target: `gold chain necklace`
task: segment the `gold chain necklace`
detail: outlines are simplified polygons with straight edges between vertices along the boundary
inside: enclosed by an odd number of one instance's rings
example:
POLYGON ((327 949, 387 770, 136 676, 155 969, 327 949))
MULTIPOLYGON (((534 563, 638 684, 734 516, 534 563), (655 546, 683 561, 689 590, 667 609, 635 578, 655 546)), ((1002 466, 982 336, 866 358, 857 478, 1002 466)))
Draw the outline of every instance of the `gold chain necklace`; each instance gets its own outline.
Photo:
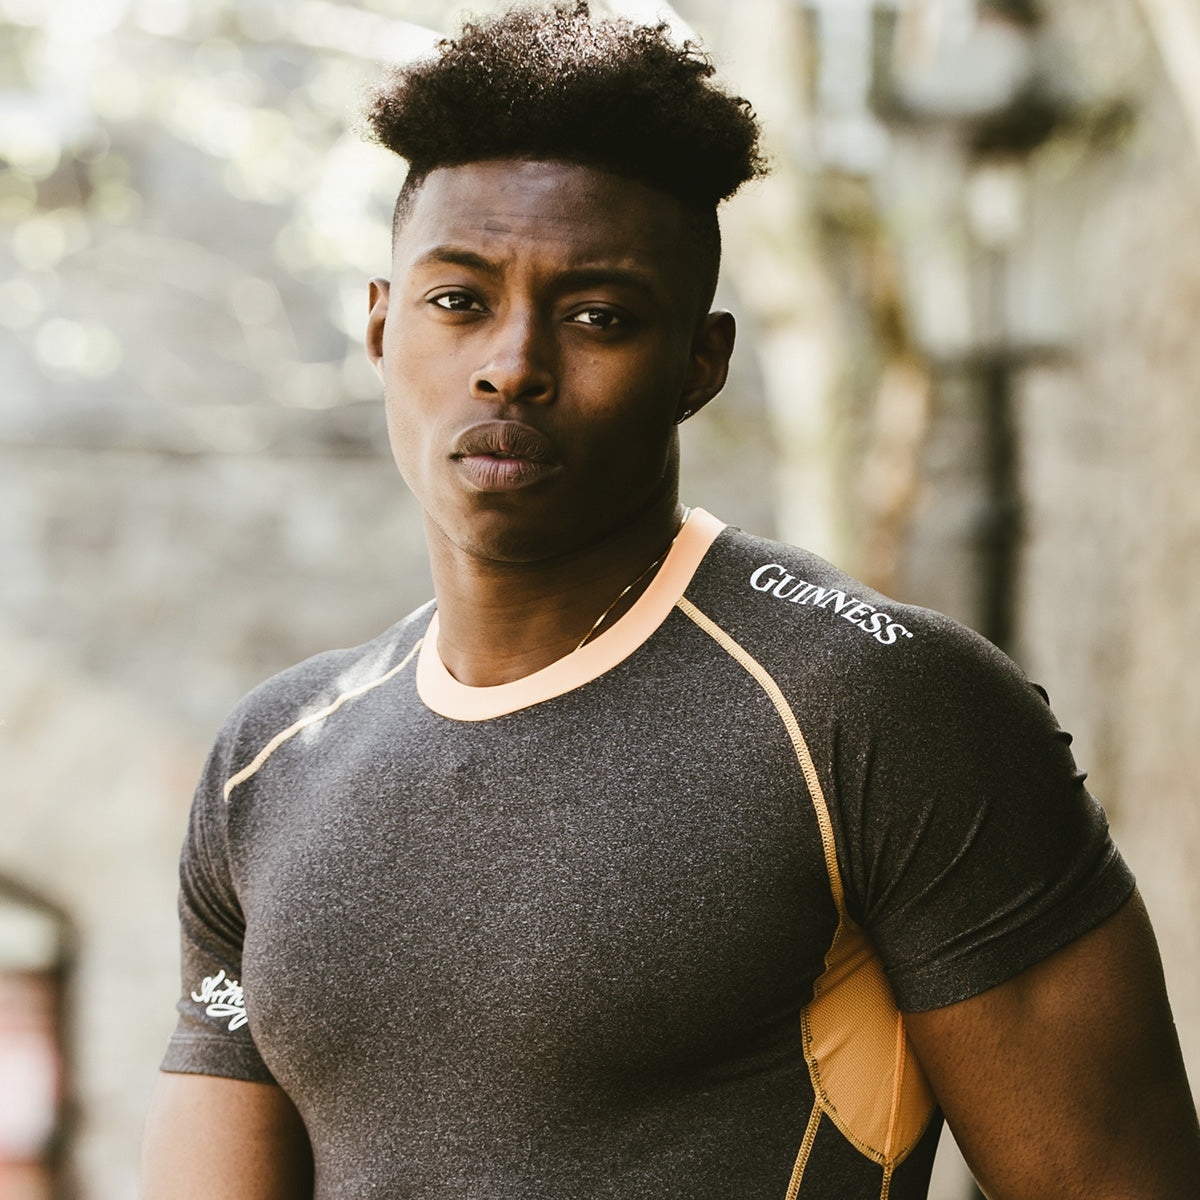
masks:
POLYGON ((622 599, 648 575, 663 563, 675 544, 691 512, 690 508, 685 508, 680 525, 672 539, 664 551, 641 572, 633 581, 626 585, 595 621, 575 648, 576 651, 583 648, 608 616, 622 599))

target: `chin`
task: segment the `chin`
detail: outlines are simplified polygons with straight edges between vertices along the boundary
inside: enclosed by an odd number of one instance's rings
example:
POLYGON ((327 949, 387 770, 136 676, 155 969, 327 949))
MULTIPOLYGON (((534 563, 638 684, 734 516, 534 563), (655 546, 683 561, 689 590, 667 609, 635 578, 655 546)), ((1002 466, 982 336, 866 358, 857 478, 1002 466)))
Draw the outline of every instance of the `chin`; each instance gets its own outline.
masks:
POLYGON ((448 541, 463 553, 479 559, 515 565, 532 563, 555 557, 571 549, 577 539, 568 523, 565 528, 561 518, 533 517, 529 514, 496 508, 475 511, 443 522, 434 517, 433 521, 448 541))

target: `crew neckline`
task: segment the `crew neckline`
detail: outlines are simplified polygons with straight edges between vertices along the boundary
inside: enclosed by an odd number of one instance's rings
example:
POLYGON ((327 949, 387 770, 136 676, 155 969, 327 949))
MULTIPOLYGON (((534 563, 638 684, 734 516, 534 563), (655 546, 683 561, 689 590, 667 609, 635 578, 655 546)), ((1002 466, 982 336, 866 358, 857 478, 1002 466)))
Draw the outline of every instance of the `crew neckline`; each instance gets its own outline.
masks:
POLYGON ((455 720, 476 721, 496 718, 568 693, 606 673, 636 651, 655 632, 684 593, 698 566, 726 524, 703 509, 693 508, 689 514, 659 570, 640 597, 616 623, 583 646, 522 679, 491 686, 472 686, 461 683, 446 669, 437 650, 438 614, 434 611, 420 648, 416 669, 416 688, 423 703, 437 714, 455 720))

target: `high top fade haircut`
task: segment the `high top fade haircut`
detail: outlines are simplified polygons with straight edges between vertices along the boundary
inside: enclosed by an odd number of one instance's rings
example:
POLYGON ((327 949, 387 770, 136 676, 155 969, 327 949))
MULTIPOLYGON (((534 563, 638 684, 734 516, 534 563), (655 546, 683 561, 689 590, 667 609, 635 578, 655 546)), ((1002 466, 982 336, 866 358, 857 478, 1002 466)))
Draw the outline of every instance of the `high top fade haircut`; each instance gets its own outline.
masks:
POLYGON ((750 104, 713 83, 715 67, 694 44, 675 45, 665 23, 646 27, 621 18, 592 18, 587 0, 539 8, 519 7, 464 25, 460 37, 441 41, 436 56, 396 70, 372 97, 366 114, 369 137, 409 161, 409 171, 396 203, 392 236, 402 227, 423 180, 435 169, 494 159, 563 161, 597 168, 647 184, 675 198, 685 209, 687 231, 698 247, 698 275, 705 313, 711 303, 721 255, 716 207, 747 182, 767 172, 759 146, 759 126, 750 104))

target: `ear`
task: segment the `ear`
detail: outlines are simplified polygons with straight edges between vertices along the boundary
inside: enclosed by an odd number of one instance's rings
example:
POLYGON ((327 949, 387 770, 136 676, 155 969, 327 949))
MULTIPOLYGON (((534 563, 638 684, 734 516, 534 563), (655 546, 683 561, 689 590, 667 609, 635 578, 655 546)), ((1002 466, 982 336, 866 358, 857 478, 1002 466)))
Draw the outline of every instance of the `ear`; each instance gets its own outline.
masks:
POLYGON ((709 313, 701 322, 693 342, 689 367, 675 417, 676 424, 680 424, 702 408, 719 393, 726 381, 736 334, 736 323, 731 313, 719 310, 709 313))
POLYGON ((383 343, 389 294, 389 282, 382 278, 373 278, 369 284, 369 312, 366 333, 366 352, 377 373, 382 377, 383 343))

